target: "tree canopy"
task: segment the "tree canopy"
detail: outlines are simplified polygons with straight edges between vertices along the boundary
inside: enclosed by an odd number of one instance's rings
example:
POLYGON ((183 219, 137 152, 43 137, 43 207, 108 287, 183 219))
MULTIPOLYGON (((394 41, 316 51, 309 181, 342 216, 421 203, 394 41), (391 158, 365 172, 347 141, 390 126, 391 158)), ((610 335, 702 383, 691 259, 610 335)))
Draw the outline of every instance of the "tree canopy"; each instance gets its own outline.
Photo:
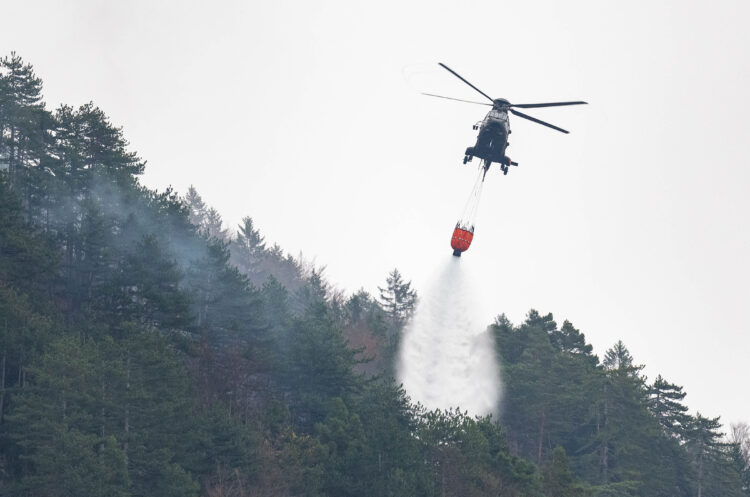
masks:
POLYGON ((516 326, 501 314, 491 327, 506 390, 501 418, 473 418, 460 409, 426 411, 390 377, 399 340, 418 304, 417 293, 397 268, 390 272, 376 297, 362 289, 348 296, 325 278, 323 270, 267 241, 250 215, 234 231, 225 226, 221 217, 192 186, 185 195, 148 189, 138 181, 146 162, 130 149, 123 132, 94 103, 48 110, 43 102, 42 83, 30 65, 13 52, 0 60, 0 495, 17 496, 376 496, 681 496, 749 496, 748 430, 737 424, 730 441, 724 438, 720 419, 689 414, 683 388, 658 376, 651 384, 622 341, 607 350, 601 363, 583 333, 566 320, 559 328, 552 315, 531 310, 524 322, 516 326))

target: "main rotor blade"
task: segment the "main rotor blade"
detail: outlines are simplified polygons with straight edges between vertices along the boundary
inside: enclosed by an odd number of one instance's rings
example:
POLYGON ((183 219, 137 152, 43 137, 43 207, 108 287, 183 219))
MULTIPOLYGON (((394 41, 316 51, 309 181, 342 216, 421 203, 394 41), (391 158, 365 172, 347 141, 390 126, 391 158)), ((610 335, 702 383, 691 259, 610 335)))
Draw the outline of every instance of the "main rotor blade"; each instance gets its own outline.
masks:
POLYGON ((444 64, 443 63, 439 63, 440 67, 441 66, 450 72, 461 80, 472 88, 484 96, 492 102, 493 102, 493 99, 483 92, 476 87, 457 73, 444 64))
POLYGON ((510 107, 527 108, 554 107, 552 106, 564 106, 573 105, 588 104, 584 101, 571 101, 569 102, 553 102, 549 103, 527 104, 511 104, 510 107))
POLYGON ((520 112, 513 109, 509 109, 510 112, 518 116, 539 124, 540 124, 567 134, 570 132, 549 123, 545 122, 533 117, 520 112))
POLYGON ((466 100, 443 96, 434 94, 426 93, 422 93, 423 95, 436 97, 439 98, 448 99, 463 102, 475 104, 491 106, 492 104, 483 102, 479 102, 466 100))

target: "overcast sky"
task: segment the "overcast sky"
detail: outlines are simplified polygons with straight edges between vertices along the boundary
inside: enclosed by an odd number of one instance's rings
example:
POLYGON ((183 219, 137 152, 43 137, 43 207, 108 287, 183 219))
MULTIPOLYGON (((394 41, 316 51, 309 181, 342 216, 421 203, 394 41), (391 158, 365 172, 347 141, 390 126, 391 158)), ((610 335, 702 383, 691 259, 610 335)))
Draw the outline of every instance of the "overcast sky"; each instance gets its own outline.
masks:
POLYGON ((119 2, 67 1, 4 2, 0 46, 3 56, 14 50, 32 64, 44 81, 47 107, 95 101, 123 130, 133 149, 149 162, 142 182, 159 190, 171 185, 183 194, 192 183, 231 227, 250 214, 269 241, 323 264, 332 283, 350 292, 362 287, 374 293, 395 266, 420 289, 450 253, 450 234, 472 186, 475 169, 461 164, 463 150, 476 140, 470 125, 482 118, 487 108, 420 96, 424 80, 459 98, 482 98, 435 64, 443 61, 490 95, 521 103, 583 99, 589 106, 535 110, 528 113, 570 130, 569 136, 511 116, 510 157, 521 164, 506 176, 493 169, 487 178, 473 245, 460 261, 473 280, 488 320, 502 312, 518 324, 531 307, 574 323, 601 354, 621 338, 651 380, 658 374, 686 388, 690 408, 729 422, 750 420, 746 370, 750 363, 748 227, 750 172, 748 165, 750 86, 750 4, 742 1, 514 1, 436 1, 119 2))

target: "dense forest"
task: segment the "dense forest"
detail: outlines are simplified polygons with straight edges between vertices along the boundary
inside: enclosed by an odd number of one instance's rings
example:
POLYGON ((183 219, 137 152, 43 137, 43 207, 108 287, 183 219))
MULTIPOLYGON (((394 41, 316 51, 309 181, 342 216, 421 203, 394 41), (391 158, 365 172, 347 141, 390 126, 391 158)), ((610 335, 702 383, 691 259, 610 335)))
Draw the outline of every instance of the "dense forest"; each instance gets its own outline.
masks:
POLYGON ((123 134, 94 103, 48 110, 43 102, 42 83, 31 66, 14 53, 0 61, 0 496, 385 496, 685 496, 750 496, 750 433, 745 423, 725 428, 717 418, 688 414, 683 388, 659 376, 650 381, 622 342, 614 344, 601 361, 574 325, 531 310, 523 323, 514 325, 501 313, 491 326, 506 388, 499 419, 470 417, 459 409, 432 412, 411 401, 392 376, 399 339, 416 303, 416 292, 396 269, 386 276, 377 296, 362 290, 350 295, 335 289, 317 266, 267 243, 250 216, 235 230, 226 228, 218 212, 205 204, 194 187, 182 196, 171 190, 156 192, 138 182, 146 164, 129 146, 123 134))

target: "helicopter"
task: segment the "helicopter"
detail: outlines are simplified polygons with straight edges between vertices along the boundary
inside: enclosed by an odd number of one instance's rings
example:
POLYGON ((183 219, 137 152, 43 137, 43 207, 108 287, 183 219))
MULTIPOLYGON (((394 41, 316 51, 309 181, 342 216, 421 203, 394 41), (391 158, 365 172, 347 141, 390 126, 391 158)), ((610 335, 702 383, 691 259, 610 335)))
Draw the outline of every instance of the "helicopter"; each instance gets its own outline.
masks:
POLYGON ((437 63, 490 101, 491 103, 466 100, 428 93, 421 93, 424 95, 475 104, 493 106, 485 118, 473 125, 473 130, 479 130, 475 146, 466 148, 463 160, 464 165, 475 157, 482 160, 481 166, 484 170, 483 179, 492 163, 498 163, 504 175, 507 175, 510 166, 518 166, 518 164, 505 155, 505 151, 509 144, 508 137, 511 132, 509 124, 508 112, 520 117, 567 134, 569 131, 515 110, 514 108, 536 108, 587 104, 587 102, 581 101, 555 102, 530 104, 513 104, 503 98, 493 99, 446 65, 442 63, 437 63))

